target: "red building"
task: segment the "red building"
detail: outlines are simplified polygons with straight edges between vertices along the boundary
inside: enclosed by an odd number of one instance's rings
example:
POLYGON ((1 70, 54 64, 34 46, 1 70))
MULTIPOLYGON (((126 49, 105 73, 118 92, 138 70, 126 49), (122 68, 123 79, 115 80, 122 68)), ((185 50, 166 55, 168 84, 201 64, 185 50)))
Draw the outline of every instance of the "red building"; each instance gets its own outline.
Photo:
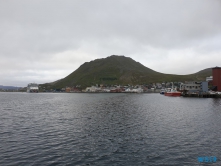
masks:
POLYGON ((216 68, 212 68, 213 80, 213 86, 214 86, 218 87, 216 89, 217 91, 221 91, 221 67, 214 67, 216 68))

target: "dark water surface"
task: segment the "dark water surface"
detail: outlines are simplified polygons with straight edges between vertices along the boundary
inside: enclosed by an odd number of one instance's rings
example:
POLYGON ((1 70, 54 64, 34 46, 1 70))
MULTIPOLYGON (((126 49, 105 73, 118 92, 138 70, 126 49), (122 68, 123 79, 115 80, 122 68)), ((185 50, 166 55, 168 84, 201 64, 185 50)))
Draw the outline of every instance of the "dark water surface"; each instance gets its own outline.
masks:
POLYGON ((221 99, 215 99, 172 97, 166 97, 159 94, 61 94, 40 93, 36 94, 24 93, 0 93, 0 165, 26 165, 30 166, 49 165, 129 165, 133 166, 140 165, 200 165, 197 159, 200 156, 217 156, 217 162, 210 165, 221 165, 221 99))

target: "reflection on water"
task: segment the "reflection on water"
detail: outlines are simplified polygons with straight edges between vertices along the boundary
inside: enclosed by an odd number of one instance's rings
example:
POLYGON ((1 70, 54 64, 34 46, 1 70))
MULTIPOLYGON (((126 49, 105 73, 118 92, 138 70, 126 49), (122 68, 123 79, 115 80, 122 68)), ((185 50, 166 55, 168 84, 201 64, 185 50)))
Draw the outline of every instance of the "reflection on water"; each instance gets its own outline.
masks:
POLYGON ((166 97, 159 94, 48 94, 8 93, 0 93, 0 165, 109 165, 199 165, 198 156, 217 156, 217 162, 212 164, 220 165, 221 133, 220 135, 221 123, 221 100, 217 99, 170 97, 166 97))

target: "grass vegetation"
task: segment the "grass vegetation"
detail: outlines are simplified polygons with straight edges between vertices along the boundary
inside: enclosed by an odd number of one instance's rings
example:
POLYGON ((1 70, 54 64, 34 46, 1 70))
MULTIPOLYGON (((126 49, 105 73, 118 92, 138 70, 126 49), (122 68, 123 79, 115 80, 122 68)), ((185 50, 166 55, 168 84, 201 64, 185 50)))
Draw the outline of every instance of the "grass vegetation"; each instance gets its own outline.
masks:
POLYGON ((166 74, 157 72, 151 69, 146 67, 140 63, 135 61, 129 57, 112 55, 106 58, 98 59, 90 62, 86 62, 83 64, 76 70, 64 78, 59 80, 52 83, 42 84, 42 87, 45 87, 55 89, 59 89, 68 86, 72 86, 81 85, 82 88, 89 86, 98 84, 111 85, 119 84, 124 85, 131 84, 129 85, 143 84, 147 84, 159 82, 160 83, 165 82, 169 82, 200 81, 205 80, 205 78, 212 75, 212 68, 205 69, 196 73, 188 75, 184 75, 166 74))

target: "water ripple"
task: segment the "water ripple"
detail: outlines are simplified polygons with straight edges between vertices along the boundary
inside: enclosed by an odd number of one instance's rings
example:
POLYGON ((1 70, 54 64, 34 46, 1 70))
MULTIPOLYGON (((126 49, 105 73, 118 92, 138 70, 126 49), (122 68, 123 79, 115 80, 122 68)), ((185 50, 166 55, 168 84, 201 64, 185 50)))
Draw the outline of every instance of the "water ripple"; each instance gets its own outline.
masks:
POLYGON ((35 166, 40 165, 198 165, 197 156, 216 156, 219 160, 212 165, 220 165, 221 150, 221 136, 220 132, 221 126, 221 99, 177 98, 167 97, 157 94, 48 94, 8 93, 0 93, 0 165, 31 165, 35 166))

